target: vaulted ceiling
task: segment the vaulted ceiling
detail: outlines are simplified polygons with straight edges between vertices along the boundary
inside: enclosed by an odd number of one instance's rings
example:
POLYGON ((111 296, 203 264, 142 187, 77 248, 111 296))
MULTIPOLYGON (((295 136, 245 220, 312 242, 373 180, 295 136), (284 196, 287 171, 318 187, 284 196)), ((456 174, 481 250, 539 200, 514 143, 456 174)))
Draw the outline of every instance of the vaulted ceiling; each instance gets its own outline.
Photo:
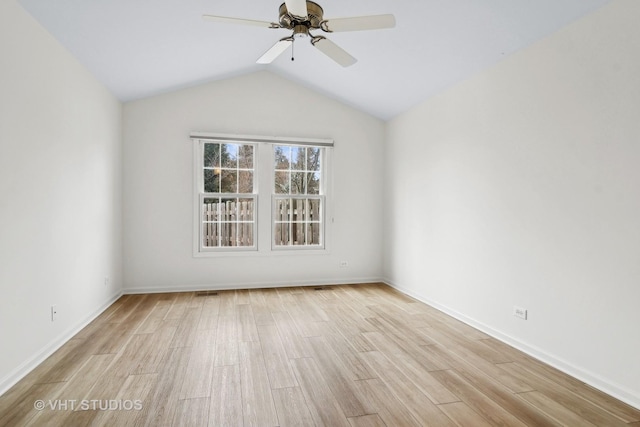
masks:
MULTIPOLYGON (((318 0, 327 18, 394 13, 397 23, 394 29, 328 34, 329 38, 359 60, 355 65, 344 69, 315 49, 305 39, 294 42, 294 62, 290 50, 270 65, 259 65, 254 62, 279 39, 290 34, 287 30, 208 22, 202 19, 203 13, 276 22, 281 1, 259 0, 228 1, 142 0, 18 0, 32 15, 122 101, 134 100, 180 88, 251 72, 265 68, 382 119, 389 119, 427 98, 484 69, 611 1, 607 0, 354 0, 347 2, 335 0, 318 0)), ((292 108, 304 108, 293 101, 292 108)))

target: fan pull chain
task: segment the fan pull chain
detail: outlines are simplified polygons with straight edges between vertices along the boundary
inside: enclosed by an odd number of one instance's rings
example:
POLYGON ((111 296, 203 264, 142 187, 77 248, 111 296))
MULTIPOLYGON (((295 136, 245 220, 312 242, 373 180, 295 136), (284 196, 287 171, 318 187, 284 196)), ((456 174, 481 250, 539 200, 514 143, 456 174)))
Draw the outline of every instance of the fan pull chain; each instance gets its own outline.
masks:
POLYGON ((294 58, 294 49, 295 41, 296 40, 292 41, 292 45, 291 60, 292 61, 296 60, 294 58))

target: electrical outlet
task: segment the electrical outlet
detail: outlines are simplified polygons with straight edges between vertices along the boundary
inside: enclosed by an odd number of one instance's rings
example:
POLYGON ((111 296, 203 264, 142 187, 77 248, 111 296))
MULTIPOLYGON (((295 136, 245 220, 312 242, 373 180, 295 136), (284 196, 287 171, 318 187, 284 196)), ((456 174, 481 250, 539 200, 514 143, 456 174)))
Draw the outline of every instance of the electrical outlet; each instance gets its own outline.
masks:
POLYGON ((57 307, 56 305, 52 305, 51 308, 51 320, 52 322, 56 321, 57 317, 57 307))
POLYGON ((341 268, 347 268, 349 265, 348 261, 340 261, 339 266, 341 268))
POLYGON ((527 309, 515 306, 514 305, 513 311, 513 315, 522 319, 527 320, 527 309))

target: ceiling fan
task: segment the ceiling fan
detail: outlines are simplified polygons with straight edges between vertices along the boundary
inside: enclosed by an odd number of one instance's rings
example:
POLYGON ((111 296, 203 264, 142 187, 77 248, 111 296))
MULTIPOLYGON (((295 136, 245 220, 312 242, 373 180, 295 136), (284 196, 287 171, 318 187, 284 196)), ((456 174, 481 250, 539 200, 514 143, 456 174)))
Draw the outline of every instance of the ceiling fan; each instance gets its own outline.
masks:
POLYGON ((343 67, 348 67, 358 61, 343 49, 322 35, 314 35, 309 32, 315 30, 321 30, 327 33, 391 28, 395 26, 395 18, 392 14, 342 18, 325 20, 323 16, 324 11, 320 5, 312 1, 306 0, 286 0, 279 8, 279 23, 272 22, 210 15, 203 15, 204 19, 212 21, 265 27, 273 29, 285 29, 292 30, 292 35, 281 39, 256 61, 260 64, 267 64, 272 62, 288 48, 296 39, 309 37, 311 44, 343 67))

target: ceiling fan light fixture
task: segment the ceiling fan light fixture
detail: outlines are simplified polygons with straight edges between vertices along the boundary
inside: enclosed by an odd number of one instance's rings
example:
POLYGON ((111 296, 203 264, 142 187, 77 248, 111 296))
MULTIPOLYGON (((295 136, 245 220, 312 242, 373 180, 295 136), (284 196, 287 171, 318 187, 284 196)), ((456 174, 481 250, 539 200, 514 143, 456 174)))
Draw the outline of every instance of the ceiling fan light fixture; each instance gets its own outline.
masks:
POLYGON ((306 25, 300 24, 296 25, 293 29, 293 37, 299 39, 299 38, 303 38, 309 36, 309 29, 306 25))

